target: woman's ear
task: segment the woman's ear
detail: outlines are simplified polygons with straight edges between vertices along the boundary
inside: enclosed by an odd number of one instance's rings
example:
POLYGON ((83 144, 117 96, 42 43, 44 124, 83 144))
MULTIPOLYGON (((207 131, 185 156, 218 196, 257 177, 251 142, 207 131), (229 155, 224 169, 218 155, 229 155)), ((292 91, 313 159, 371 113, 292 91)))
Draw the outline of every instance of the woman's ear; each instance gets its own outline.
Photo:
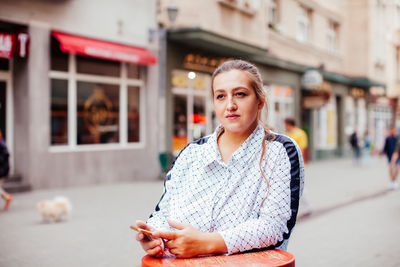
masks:
POLYGON ((260 110, 264 107, 265 101, 266 99, 264 95, 263 97, 259 99, 258 108, 260 110))

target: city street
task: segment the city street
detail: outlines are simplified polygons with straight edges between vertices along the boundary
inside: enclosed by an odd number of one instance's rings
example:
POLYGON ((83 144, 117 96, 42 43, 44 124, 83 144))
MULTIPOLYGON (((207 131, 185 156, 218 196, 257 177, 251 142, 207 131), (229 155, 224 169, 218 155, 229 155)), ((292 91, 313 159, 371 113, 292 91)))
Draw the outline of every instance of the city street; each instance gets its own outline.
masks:
MULTIPOLYGON (((144 254, 134 237, 135 233, 128 227, 137 219, 146 219, 156 204, 162 192, 162 181, 157 182, 142 182, 119 184, 109 184, 53 190, 39 190, 15 195, 9 211, 0 213, 0 252, 0 266, 14 267, 19 266, 38 266, 42 267, 59 266, 140 266, 140 260, 144 254), (35 206, 38 201, 59 195, 66 196, 71 200, 73 207, 72 216, 69 221, 55 224, 42 223, 35 206)), ((306 195, 313 209, 313 213, 306 217, 301 214, 290 241, 288 251, 294 254, 296 259, 296 266, 304 267, 325 266, 400 266, 400 247, 397 242, 400 235, 400 189, 396 191, 388 190, 387 166, 385 158, 373 158, 368 165, 356 166, 348 159, 337 159, 319 162, 313 162, 306 166, 306 195)))

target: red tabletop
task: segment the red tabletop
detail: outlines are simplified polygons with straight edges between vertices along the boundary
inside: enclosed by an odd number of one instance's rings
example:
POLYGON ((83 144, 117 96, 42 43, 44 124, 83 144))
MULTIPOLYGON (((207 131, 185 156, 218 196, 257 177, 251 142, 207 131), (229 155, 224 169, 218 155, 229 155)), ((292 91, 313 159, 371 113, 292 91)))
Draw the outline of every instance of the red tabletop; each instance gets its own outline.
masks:
POLYGON ((198 266, 266 266, 264 267, 280 266, 295 267, 295 260, 293 255, 288 252, 280 250, 265 250, 267 251, 229 255, 200 257, 187 259, 180 259, 172 257, 158 258, 149 257, 148 255, 142 258, 142 267, 153 267, 170 266, 175 267, 198 266))

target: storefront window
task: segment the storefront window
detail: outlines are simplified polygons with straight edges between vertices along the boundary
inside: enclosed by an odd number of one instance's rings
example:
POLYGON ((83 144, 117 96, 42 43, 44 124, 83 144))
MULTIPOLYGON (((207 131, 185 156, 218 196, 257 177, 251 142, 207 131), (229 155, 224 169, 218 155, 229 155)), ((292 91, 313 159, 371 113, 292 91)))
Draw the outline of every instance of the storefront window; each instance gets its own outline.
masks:
POLYGON ((212 111, 212 102, 210 89, 211 87, 211 78, 209 74, 191 71, 177 70, 172 71, 172 78, 171 82, 172 86, 174 112, 173 115, 173 134, 172 147, 173 153, 176 157, 181 150, 185 147, 187 143, 200 138, 212 132, 214 128, 215 124, 214 120, 215 116, 212 111))
POLYGON ((78 82, 77 91, 77 143, 80 144, 91 144, 114 143, 119 142, 119 86, 106 84, 98 84, 86 82, 78 82))
POLYGON ((294 92, 292 88, 288 86, 280 85, 268 85, 270 86, 265 86, 267 93, 268 107, 267 105, 264 106, 264 110, 261 117, 263 121, 273 128, 273 130, 281 133, 285 132, 284 122, 285 118, 290 117, 294 117, 294 92), (267 106, 269 109, 267 111, 267 106))
POLYGON ((139 142, 140 132, 140 122, 139 117, 140 119, 139 97, 140 89, 139 87, 129 86, 128 89, 128 142, 139 142))
POLYGON ((120 75, 120 66, 121 64, 119 62, 103 60, 102 59, 86 57, 84 56, 77 56, 77 72, 80 73, 86 74, 101 75, 115 77, 119 77, 120 75))
POLYGON ((141 69, 139 65, 133 64, 127 64, 127 68, 128 78, 131 79, 140 79, 141 77, 141 69))
POLYGON ((335 149, 337 146, 337 125, 336 98, 333 96, 331 96, 329 102, 325 105, 319 109, 313 110, 314 116, 314 124, 313 128, 315 132, 314 135, 314 143, 316 149, 335 149))
POLYGON ((51 145, 64 145, 68 143, 68 81, 66 80, 52 79, 51 82, 51 145))
POLYGON ((186 96, 179 95, 175 95, 173 101, 174 110, 173 121, 173 127, 174 125, 173 134, 173 150, 174 154, 178 154, 180 150, 184 148, 188 142, 187 129, 187 103, 186 96))
POLYGON ((121 146, 133 146, 143 142, 143 109, 141 101, 144 82, 138 78, 143 76, 143 67, 136 65, 62 53, 59 49, 59 43, 53 38, 51 63, 52 69, 49 74, 51 81, 51 145, 59 145, 55 151, 70 149, 92 149, 94 145, 111 144, 117 144, 121 146))
POLYGON ((197 96, 194 97, 194 102, 192 118, 192 135, 194 140, 201 138, 201 137, 206 135, 206 125, 207 121, 205 111, 205 101, 206 101, 205 97, 197 96))
MULTIPOLYGON (((197 77, 193 79, 193 86, 195 90, 206 90, 207 82, 204 78, 205 77, 199 76, 201 77, 197 77)), ((195 72, 191 72, 188 74, 193 73, 195 72)))

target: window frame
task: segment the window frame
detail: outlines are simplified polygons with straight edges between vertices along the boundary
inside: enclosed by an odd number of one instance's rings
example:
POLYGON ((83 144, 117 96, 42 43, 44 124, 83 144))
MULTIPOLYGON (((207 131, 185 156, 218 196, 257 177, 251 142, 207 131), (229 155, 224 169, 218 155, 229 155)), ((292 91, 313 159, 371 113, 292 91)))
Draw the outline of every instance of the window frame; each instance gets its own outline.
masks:
POLYGON ((339 48, 339 29, 340 25, 336 22, 332 20, 328 20, 327 37, 327 46, 329 53, 334 54, 335 54, 338 52, 339 48))
POLYGON ((279 6, 280 4, 278 0, 268 0, 268 25, 272 25, 276 26, 278 25, 280 21, 279 6))
POLYGON ((297 29, 296 40, 302 43, 311 43, 312 35, 311 27, 312 25, 312 9, 309 8, 305 6, 300 5, 298 14, 297 19, 297 29), (301 31, 301 25, 303 25, 306 30, 305 32, 301 31))
POLYGON ((127 68, 127 63, 121 62, 120 77, 103 76, 90 74, 77 73, 77 59, 75 54, 69 52, 68 65, 68 72, 52 70, 49 71, 49 83, 53 79, 67 80, 68 84, 68 143, 65 145, 53 145, 49 141, 49 152, 93 151, 101 151, 131 149, 144 149, 146 142, 146 133, 145 126, 146 116, 145 87, 146 73, 144 68, 140 68, 140 79, 136 79, 128 78, 127 68), (106 144, 77 144, 77 82, 86 82, 101 83, 119 85, 119 142, 106 144), (139 142, 128 142, 128 86, 134 86, 139 88, 139 142))

